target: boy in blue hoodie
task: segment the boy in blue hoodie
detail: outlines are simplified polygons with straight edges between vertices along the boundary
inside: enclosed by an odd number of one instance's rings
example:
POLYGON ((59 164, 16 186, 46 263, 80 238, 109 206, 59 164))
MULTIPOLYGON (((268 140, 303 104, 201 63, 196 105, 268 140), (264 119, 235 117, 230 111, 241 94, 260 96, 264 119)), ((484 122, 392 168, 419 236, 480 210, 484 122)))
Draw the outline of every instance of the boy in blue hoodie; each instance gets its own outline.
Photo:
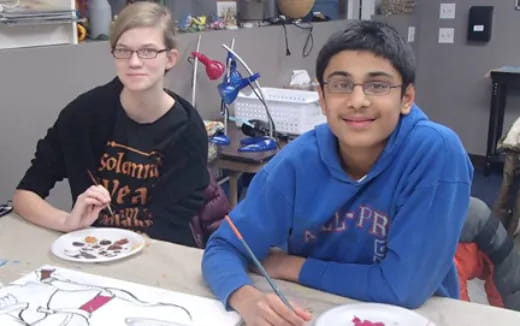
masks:
MULTIPOLYGON (((415 64, 412 50, 393 28, 380 22, 358 21, 349 24, 346 30, 333 35, 319 52, 316 69, 321 106, 328 122, 301 136, 289 144, 256 175, 249 188, 247 197, 229 214, 245 239, 272 277, 300 283, 307 286, 359 300, 394 304, 410 308, 417 308, 433 295, 457 298, 459 293, 453 258, 468 206, 473 168, 457 135, 448 128, 433 122, 415 104, 415 64), (272 251, 272 247, 286 248, 284 252, 272 251)), ((202 264, 204 278, 214 292, 225 304, 239 312, 248 325, 301 325, 312 316, 299 306, 292 312, 272 293, 264 293, 254 287, 246 271, 251 262, 247 253, 227 223, 223 223, 208 241, 202 264)))

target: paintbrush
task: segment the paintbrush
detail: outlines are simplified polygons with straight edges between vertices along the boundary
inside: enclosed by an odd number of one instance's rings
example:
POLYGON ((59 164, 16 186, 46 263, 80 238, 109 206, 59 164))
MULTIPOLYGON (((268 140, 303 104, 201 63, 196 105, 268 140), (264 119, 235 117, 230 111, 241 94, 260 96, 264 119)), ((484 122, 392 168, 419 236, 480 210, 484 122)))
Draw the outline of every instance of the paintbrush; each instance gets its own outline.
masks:
POLYGON ((262 265, 253 252, 241 234, 227 214, 225 217, 226 220, 237 237, 241 242, 246 249, 256 266, 260 271, 268 282, 271 287, 275 293, 282 301, 287 307, 293 311, 295 311, 294 309, 287 299, 274 283, 274 282, 262 265))
MULTIPOLYGON (((90 170, 87 169, 87 172, 92 181, 96 186, 99 185, 99 184, 90 170)), ((110 202, 107 206, 107 210, 108 210, 112 218, 113 216, 114 218, 114 214, 110 205, 110 202)))

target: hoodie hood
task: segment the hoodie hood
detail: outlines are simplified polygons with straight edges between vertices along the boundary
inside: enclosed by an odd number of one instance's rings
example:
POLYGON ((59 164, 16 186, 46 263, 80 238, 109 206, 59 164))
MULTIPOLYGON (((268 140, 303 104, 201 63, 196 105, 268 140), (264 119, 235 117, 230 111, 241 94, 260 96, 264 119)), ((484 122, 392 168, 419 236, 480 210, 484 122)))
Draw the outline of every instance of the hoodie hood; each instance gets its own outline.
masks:
MULTIPOLYGON (((395 129, 391 134, 383 151, 367 175, 361 182, 366 182, 381 173, 390 163, 392 159, 404 141, 417 124, 428 119, 425 113, 414 103, 408 115, 402 115, 395 129)), ((329 170, 332 176, 346 182, 358 182, 351 179, 345 172, 341 164, 341 159, 339 153, 338 139, 332 132, 328 124, 323 124, 316 127, 316 136, 321 160, 329 170)))

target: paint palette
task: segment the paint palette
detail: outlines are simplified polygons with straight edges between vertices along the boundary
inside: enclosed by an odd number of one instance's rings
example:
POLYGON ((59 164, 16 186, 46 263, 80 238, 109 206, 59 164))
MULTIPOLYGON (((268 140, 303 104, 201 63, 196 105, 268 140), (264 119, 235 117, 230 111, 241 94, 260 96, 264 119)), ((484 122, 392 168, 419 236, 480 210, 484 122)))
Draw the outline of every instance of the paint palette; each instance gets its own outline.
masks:
POLYGON ((361 303, 357 304, 349 304, 336 307, 329 310, 320 315, 314 326, 369 326, 435 326, 434 323, 421 315, 411 310, 396 306, 387 304, 371 303, 361 303))
POLYGON ((103 262, 121 259, 137 253, 142 250, 145 244, 145 240, 141 235, 129 230, 117 228, 89 228, 64 234, 55 241, 51 248, 52 253, 58 257, 67 260, 79 262, 103 262))

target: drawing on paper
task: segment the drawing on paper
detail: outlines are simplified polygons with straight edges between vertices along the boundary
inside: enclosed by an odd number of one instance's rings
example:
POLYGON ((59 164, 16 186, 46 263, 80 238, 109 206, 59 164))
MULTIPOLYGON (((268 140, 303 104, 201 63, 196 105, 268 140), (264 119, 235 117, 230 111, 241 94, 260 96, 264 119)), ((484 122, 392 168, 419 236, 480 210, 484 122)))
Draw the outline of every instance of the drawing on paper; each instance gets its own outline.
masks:
POLYGON ((13 325, 38 326, 56 325, 67 326, 93 326, 100 325, 145 326, 222 325, 238 325, 240 319, 237 314, 225 311, 224 307, 215 300, 160 289, 50 266, 44 266, 17 281, 0 288, 0 325, 5 326, 13 325))

